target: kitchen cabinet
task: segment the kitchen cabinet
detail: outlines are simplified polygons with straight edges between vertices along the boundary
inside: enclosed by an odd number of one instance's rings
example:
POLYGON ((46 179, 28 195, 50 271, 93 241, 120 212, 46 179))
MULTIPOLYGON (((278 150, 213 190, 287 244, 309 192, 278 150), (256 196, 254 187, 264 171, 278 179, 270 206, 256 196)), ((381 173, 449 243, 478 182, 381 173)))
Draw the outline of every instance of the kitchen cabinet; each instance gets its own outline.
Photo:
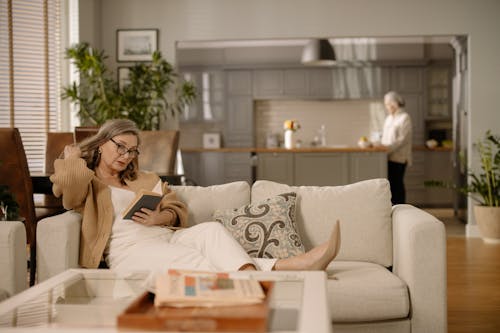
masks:
POLYGON ((294 185, 294 153, 259 153, 257 159, 258 157, 257 166, 257 180, 267 180, 285 184, 294 185))
POLYGON ((377 178, 387 178, 387 157, 385 153, 365 152, 353 152, 355 153, 350 153, 349 168, 350 173, 349 182, 352 183, 365 180, 377 178))
MULTIPOLYGON (((452 156, 453 152, 449 151, 428 150, 428 151, 423 152, 425 160, 424 163, 424 180, 441 180, 449 182, 452 182, 453 178, 453 171, 452 156)), ((454 191, 450 189, 433 187, 426 187, 426 195, 425 206, 443 207, 453 207, 454 191)))
POLYGON ((295 161, 294 180, 294 185, 301 186, 322 186, 327 185, 331 186, 338 185, 345 185, 349 183, 349 153, 296 153, 294 157, 295 161))
POLYGON ((406 202, 413 205, 418 206, 425 206, 426 200, 426 188, 424 187, 425 175, 425 151, 413 151, 413 162, 411 166, 407 166, 405 173, 405 180, 404 178, 406 193, 406 202))
POLYGON ((184 123, 193 122, 198 122, 202 121, 207 122, 211 122, 222 121, 225 117, 224 107, 225 103, 225 76, 223 71, 203 70, 198 71, 183 71, 182 75, 184 79, 192 82, 196 88, 197 96, 194 102, 184 107, 179 120, 184 123))
POLYGON ((264 179, 297 186, 328 186, 344 185, 355 182, 375 178, 387 178, 387 158, 385 152, 331 152, 295 153, 292 152, 288 153, 258 153, 257 179, 264 179))
POLYGON ((269 69, 267 70, 256 70, 253 72, 254 82, 253 88, 254 98, 259 99, 284 98, 332 98, 332 82, 331 71, 328 69, 297 69, 273 70, 269 69))
POLYGON ((428 68, 427 97, 428 102, 426 109, 425 118, 428 120, 439 120, 444 119, 448 120, 451 116, 451 69, 449 65, 443 65, 439 66, 432 66, 428 68))
POLYGON ((332 74, 331 70, 327 69, 312 69, 308 71, 309 91, 309 97, 317 98, 322 99, 328 99, 332 98, 332 89, 333 85, 332 80, 332 74))
POLYGON ((187 153, 183 152, 182 155, 185 173, 185 175, 189 180, 193 180, 198 186, 208 186, 236 181, 248 181, 251 185, 252 179, 252 171, 251 166, 250 153, 224 152, 203 152, 187 153))
POLYGON ((250 184, 252 184, 252 164, 251 157, 250 153, 239 153, 234 152, 230 153, 224 153, 224 162, 223 166, 224 174, 224 183, 227 183, 237 181, 246 181, 250 184))
POLYGON ((283 83, 284 85, 283 90, 285 96, 292 96, 298 98, 303 98, 309 96, 309 71, 305 69, 288 69, 283 71, 283 83))
POLYGON ((228 95, 252 95, 252 72, 247 70, 227 70, 226 73, 226 77, 227 91, 228 95))
POLYGON ((283 83, 283 70, 255 70, 253 73, 253 96, 258 99, 261 98, 266 98, 279 97, 284 94, 283 83))
POLYGON ((422 93, 424 84, 424 71, 422 67, 395 67, 392 72, 391 86, 400 93, 422 93))
POLYGON ((373 67, 369 66, 365 66, 361 67, 340 67, 332 69, 333 83, 333 98, 340 99, 376 98, 382 98, 386 92, 390 90, 391 71, 389 67, 385 67, 377 66, 373 67))
POLYGON ((252 90, 252 73, 249 71, 235 71, 227 71, 227 89, 226 108, 227 112, 224 133, 224 145, 230 147, 248 147, 253 145, 254 135, 253 99, 252 90))

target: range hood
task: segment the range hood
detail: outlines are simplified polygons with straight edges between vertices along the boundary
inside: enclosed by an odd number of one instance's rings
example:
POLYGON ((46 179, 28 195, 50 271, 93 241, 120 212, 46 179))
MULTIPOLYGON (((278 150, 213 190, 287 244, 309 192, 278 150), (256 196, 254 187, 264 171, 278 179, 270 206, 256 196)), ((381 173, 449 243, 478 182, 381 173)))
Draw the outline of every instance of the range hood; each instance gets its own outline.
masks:
POLYGON ((333 66, 336 62, 336 56, 333 48, 331 44, 328 39, 311 39, 306 45, 303 50, 302 55, 301 61, 304 65, 327 66, 333 66))

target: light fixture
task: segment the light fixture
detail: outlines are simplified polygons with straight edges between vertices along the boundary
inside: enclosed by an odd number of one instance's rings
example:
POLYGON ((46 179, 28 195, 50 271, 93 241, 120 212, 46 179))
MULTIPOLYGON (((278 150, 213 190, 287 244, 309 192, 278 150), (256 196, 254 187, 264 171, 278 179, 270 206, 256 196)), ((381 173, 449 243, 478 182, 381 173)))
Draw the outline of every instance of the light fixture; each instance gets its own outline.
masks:
POLYGON ((331 44, 328 39, 311 39, 306 45, 303 50, 302 55, 301 62, 306 65, 332 65, 336 63, 336 58, 334 50, 331 44))

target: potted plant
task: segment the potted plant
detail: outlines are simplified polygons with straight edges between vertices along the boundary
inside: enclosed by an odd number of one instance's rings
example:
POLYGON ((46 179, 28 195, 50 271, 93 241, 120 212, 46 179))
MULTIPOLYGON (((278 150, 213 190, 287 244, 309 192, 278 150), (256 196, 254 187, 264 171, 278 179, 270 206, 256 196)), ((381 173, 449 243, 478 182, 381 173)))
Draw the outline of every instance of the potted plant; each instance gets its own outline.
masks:
POLYGON ((104 62, 107 57, 103 51, 91 48, 88 43, 80 43, 66 50, 66 56, 73 61, 78 70, 80 77, 80 83, 74 83, 64 88, 63 99, 69 99, 78 105, 78 114, 83 126, 99 126, 109 119, 120 118, 126 118, 135 121, 140 130, 158 130, 162 121, 165 121, 168 115, 174 115, 182 110, 184 106, 192 102, 197 95, 193 84, 179 79, 177 74, 169 63, 163 59, 160 52, 154 52, 150 63, 137 63, 129 69, 129 83, 120 89, 118 82, 108 69, 104 62))
POLYGON ((491 131, 487 131, 484 138, 478 141, 475 146, 479 154, 480 160, 481 171, 477 172, 468 169, 468 174, 470 178, 470 183, 462 187, 458 187, 448 182, 439 181, 433 180, 424 182, 426 186, 435 186, 452 188, 468 195, 474 200, 478 202, 474 207, 475 218, 484 241, 490 243, 500 243, 500 136, 492 134, 491 131))
MULTIPOLYGON (((13 221, 19 219, 19 206, 14 197, 10 191, 7 185, 0 184, 0 221, 13 221)), ((0 160, 0 164, 2 163, 0 160)))

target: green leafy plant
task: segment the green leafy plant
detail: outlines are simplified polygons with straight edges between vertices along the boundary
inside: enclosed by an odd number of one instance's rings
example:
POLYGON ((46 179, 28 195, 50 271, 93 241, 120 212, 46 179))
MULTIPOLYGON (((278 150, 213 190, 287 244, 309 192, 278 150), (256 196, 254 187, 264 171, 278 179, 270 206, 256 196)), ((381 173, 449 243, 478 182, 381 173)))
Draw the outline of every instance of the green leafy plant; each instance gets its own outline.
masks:
POLYGON ((475 146, 479 154, 480 159, 481 171, 476 173, 471 170, 467 170, 471 180, 470 183, 462 187, 457 187, 454 183, 436 180, 430 180, 423 183, 427 186, 432 187, 440 187, 451 188, 465 194, 469 195, 483 206, 500 207, 500 135, 492 135, 491 131, 487 131, 484 138, 477 142, 475 146))
POLYGON ((66 50, 66 56, 73 61, 80 75, 80 84, 74 83, 64 88, 63 99, 69 99, 78 106, 78 114, 84 126, 99 126, 107 120, 117 118, 126 118, 135 121, 141 130, 150 130, 159 129, 161 121, 166 120, 169 114, 173 116, 194 100, 196 96, 196 91, 193 84, 179 79, 178 75, 167 61, 163 59, 159 51, 153 53, 151 63, 138 63, 129 68, 129 82, 120 90, 118 83, 105 64, 106 56, 103 51, 92 49, 88 43, 80 43, 66 50))

